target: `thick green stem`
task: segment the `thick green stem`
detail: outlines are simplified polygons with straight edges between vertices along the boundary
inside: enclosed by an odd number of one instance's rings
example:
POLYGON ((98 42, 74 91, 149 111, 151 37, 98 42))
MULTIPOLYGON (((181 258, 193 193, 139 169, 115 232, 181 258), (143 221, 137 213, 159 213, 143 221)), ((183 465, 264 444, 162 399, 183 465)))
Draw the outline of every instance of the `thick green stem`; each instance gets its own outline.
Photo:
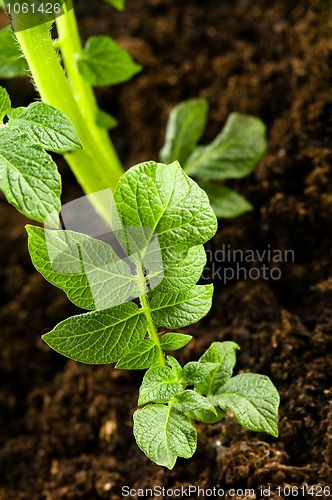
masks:
MULTIPOLYGON (((92 193, 106 189, 114 189, 123 171, 114 151, 110 155, 110 148, 103 143, 102 139, 97 133, 98 127, 82 113, 82 109, 88 105, 90 97, 86 100, 84 105, 77 101, 74 96, 54 48, 50 33, 50 24, 48 23, 17 32, 16 37, 27 60, 37 89, 43 101, 63 111, 73 123, 83 146, 82 150, 66 154, 65 157, 76 177, 86 194, 92 193)), ((109 208, 100 201, 96 201, 96 209, 105 219, 109 220, 109 208)))
POLYGON ((96 123, 97 114, 99 110, 93 90, 91 86, 80 74, 77 67, 77 58, 82 50, 82 46, 76 20, 74 8, 72 7, 63 15, 56 19, 56 23, 59 39, 58 43, 61 51, 63 61, 73 93, 91 133, 94 137, 97 146, 111 160, 112 168, 118 170, 121 176, 123 169, 106 130, 97 126, 96 123))

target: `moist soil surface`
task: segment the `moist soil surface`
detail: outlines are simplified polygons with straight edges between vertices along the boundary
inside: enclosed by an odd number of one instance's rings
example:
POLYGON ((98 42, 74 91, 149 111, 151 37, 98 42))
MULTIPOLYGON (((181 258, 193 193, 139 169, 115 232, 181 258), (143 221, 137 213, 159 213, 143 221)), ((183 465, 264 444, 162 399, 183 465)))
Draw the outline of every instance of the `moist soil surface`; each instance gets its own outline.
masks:
MULTIPOLYGON (((267 154, 254 173, 245 180, 228 183, 251 201, 255 210, 234 220, 220 221, 218 233, 208 247, 210 256, 206 271, 216 288, 212 310, 202 322, 184 330, 195 338, 178 356, 181 362, 197 359, 212 341, 234 340, 241 346, 236 372, 251 371, 270 376, 281 394, 279 439, 241 429, 232 417, 212 426, 198 424, 198 449, 192 460, 179 459, 173 472, 153 464, 137 449, 132 432, 132 417, 143 372, 116 371, 110 366, 86 366, 70 361, 51 351, 39 338, 58 322, 80 311, 33 270, 28 254, 24 226, 27 221, 1 198, 0 211, 1 356, 0 423, 0 499, 121 499, 124 484, 136 489, 159 485, 169 489, 197 485, 203 488, 222 487, 226 498, 284 498, 297 495, 287 487, 304 487, 298 491, 298 498, 329 497, 325 485, 331 486, 332 434, 331 382, 332 274, 331 241, 332 213, 331 141, 332 129, 329 81, 331 58, 329 2, 250 0, 217 1, 127 0, 126 10, 120 14, 101 2, 82 2, 77 7, 82 36, 112 34, 144 67, 144 71, 127 84, 97 91, 101 106, 119 118, 120 126, 113 132, 114 142, 126 166, 158 157, 170 108, 185 98, 204 96, 210 101, 210 114, 204 142, 212 140, 222 127, 229 112, 236 111, 260 116, 267 125, 269 146, 267 154), (290 251, 278 262, 265 258, 269 279, 249 270, 262 267, 259 257, 249 264, 239 257, 220 263, 221 249, 290 251), (223 274, 226 267, 233 270, 236 276, 226 283, 223 274), (263 497, 260 489, 271 488, 263 497)), ((5 82, 15 106, 29 103, 36 95, 28 78, 5 82)), ((81 194, 65 164, 60 166, 64 183, 64 203, 81 194)), ((154 498, 139 491, 130 498, 154 498)))

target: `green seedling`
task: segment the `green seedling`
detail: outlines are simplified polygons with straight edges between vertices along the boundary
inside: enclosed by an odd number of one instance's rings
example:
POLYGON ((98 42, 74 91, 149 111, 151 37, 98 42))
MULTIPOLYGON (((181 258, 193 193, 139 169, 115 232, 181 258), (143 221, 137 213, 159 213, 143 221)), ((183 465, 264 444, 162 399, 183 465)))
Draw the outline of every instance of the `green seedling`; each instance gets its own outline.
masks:
POLYGON ((173 468, 178 457, 190 458, 196 449, 197 435, 193 420, 214 423, 226 418, 228 410, 232 412, 239 423, 249 429, 278 436, 277 415, 279 396, 271 381, 264 375, 245 373, 232 377, 238 345, 233 342, 214 342, 197 362, 189 362, 183 368, 173 356, 165 356, 165 352, 177 350, 190 342, 192 336, 173 331, 197 322, 205 316, 211 308, 213 285, 197 285, 206 260, 203 244, 213 236, 217 227, 217 221, 206 194, 194 181, 187 176, 176 161, 170 165, 147 162, 133 167, 121 177, 110 204, 112 219, 112 231, 121 247, 121 256, 111 245, 86 235, 66 230, 50 230, 28 225, 30 255, 37 270, 50 282, 63 290, 74 304, 90 311, 61 321, 52 331, 43 335, 44 341, 57 352, 79 362, 96 364, 115 363, 116 368, 130 370, 147 369, 139 394, 139 408, 134 415, 134 434, 139 447, 151 460, 160 465, 173 468))
MULTIPOLYGON (((109 36, 91 36, 82 47, 72 0, 54 0, 44 3, 39 0, 1 0, 0 7, 6 9, 12 20, 12 27, 0 29, 0 78, 8 78, 30 74, 43 102, 65 113, 75 129, 82 147, 75 150, 67 150, 62 152, 86 195, 109 188, 114 190, 124 170, 108 134, 108 130, 117 126, 117 119, 98 108, 92 87, 113 85, 125 82, 143 69, 132 60, 131 56, 109 36), (50 30, 55 19, 58 37, 53 41, 50 30)), ((196 178, 207 193, 217 216, 221 218, 235 217, 252 209, 252 205, 243 197, 223 184, 225 179, 237 179, 250 174, 266 150, 265 125, 257 118, 236 113, 230 115, 224 128, 212 143, 206 146, 196 146, 206 127, 207 111, 206 99, 198 98, 183 102, 171 112, 167 128, 166 141, 160 155, 161 161, 167 163, 178 161, 184 168, 187 174, 196 178)), ((107 209, 98 198, 94 203, 100 215, 107 219, 107 209)), ((121 11, 124 7, 124 0, 108 0, 109 4, 121 11)))
POLYGON ((205 146, 197 145, 204 132, 207 120, 208 104, 204 97, 183 102, 174 108, 170 114, 167 127, 165 144, 160 153, 160 160, 167 163, 178 160, 187 174, 196 179, 209 196, 211 204, 218 218, 231 218, 239 216, 253 208, 251 204, 242 196, 223 184, 226 179, 237 179, 250 175, 266 151, 266 127, 261 120, 253 116, 231 112, 223 129, 211 143, 205 146))

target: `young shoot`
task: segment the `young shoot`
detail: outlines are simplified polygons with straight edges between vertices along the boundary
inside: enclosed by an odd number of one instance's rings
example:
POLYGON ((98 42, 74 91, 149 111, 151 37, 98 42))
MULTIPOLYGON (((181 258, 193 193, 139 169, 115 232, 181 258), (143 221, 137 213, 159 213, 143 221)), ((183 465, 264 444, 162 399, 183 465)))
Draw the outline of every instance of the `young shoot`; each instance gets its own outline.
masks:
POLYGON ((183 170, 176 161, 169 165, 152 162, 146 162, 133 167, 121 177, 113 196, 109 201, 113 233, 121 247, 121 256, 111 245, 87 235, 67 230, 52 230, 27 225, 30 253, 34 266, 50 282, 63 290, 74 304, 90 311, 64 320, 51 331, 43 335, 44 341, 57 352, 79 362, 96 364, 115 363, 115 368, 131 370, 147 369, 139 393, 138 408, 134 415, 134 433, 138 446, 155 463, 172 469, 178 457, 191 458, 196 448, 197 434, 193 421, 201 421, 212 424, 225 418, 230 410, 241 425, 252 430, 278 436, 277 415, 279 400, 278 393, 268 376, 245 373, 232 377, 238 346, 235 342, 214 342, 198 361, 189 362, 183 368, 174 357, 164 354, 178 349, 190 342, 191 336, 174 331, 200 321, 212 307, 213 285, 197 285, 206 261, 203 245, 216 233, 217 221, 206 194, 183 170))

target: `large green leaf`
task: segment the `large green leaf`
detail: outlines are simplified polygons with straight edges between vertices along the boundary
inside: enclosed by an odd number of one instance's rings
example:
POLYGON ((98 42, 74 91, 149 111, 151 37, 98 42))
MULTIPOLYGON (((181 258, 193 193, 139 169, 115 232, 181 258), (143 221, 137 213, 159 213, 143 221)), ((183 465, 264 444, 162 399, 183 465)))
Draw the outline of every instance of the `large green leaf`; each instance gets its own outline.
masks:
POLYGON ((124 82, 128 80, 141 70, 141 66, 135 63, 127 51, 122 48, 111 38, 107 36, 92 36, 87 41, 83 51, 77 57, 77 62, 78 68, 83 77, 93 86, 103 86, 112 85, 124 82))
POLYGON ((185 166, 185 171, 192 176, 198 177, 204 180, 220 180, 230 178, 241 178, 251 173, 259 160, 263 157, 266 149, 266 128, 263 122, 259 119, 255 117, 238 113, 231 113, 228 118, 224 128, 212 143, 206 146, 201 146, 195 149, 188 159, 185 166))
POLYGON ((193 151, 204 131, 206 124, 208 105, 206 99, 201 98, 187 100, 181 103, 172 110, 170 114, 166 132, 165 144, 160 152, 160 159, 165 163, 170 163, 177 160, 181 165, 185 165, 188 158, 193 151))
POLYGON ((213 342, 208 349, 202 356, 198 362, 204 365, 206 363, 210 364, 212 363, 216 364, 216 368, 205 377, 205 378, 195 385, 195 389, 200 393, 206 395, 213 394, 231 378, 234 367, 236 363, 236 352, 239 348, 237 343, 230 341, 225 341, 223 342, 213 342))
POLYGON ((265 376, 251 373, 244 373, 231 378, 225 385, 218 389, 217 394, 208 397, 209 401, 214 405, 218 405, 222 410, 227 410, 233 412, 238 423, 251 430, 258 432, 266 432, 276 437, 278 436, 278 426, 277 422, 279 401, 280 401, 279 395, 275 387, 269 378, 265 376))
POLYGON ((9 96, 7 92, 4 88, 0 87, 0 126, 3 119, 6 115, 7 115, 11 108, 11 102, 9 96))
POLYGON ((74 127, 71 122, 63 112, 54 107, 42 102, 36 102, 25 108, 17 108, 11 112, 8 127, 22 133, 26 133, 32 141, 39 145, 46 150, 60 153, 83 148, 74 127))
POLYGON ((138 445, 143 452, 155 463, 166 467, 172 469, 176 462, 177 457, 190 458, 193 454, 196 448, 197 438, 197 434, 195 429, 188 418, 175 410, 171 406, 159 405, 149 405, 141 409, 137 410, 134 414, 134 434, 138 445))
POLYGON ((0 128, 0 189, 5 195, 8 201, 21 213, 34 220, 41 222, 47 221, 50 225, 58 226, 58 214, 60 210, 61 180, 56 165, 51 158, 40 146, 33 143, 28 136, 22 135, 16 131, 11 131, 8 127, 0 128))
POLYGON ((138 404, 141 405, 151 402, 160 403, 166 403, 173 397, 183 391, 183 386, 179 381, 177 374, 169 367, 165 366, 157 366, 149 368, 144 377, 140 388, 138 404))
POLYGON ((153 320, 156 326, 163 326, 167 328, 180 328, 195 323, 201 319, 207 314, 211 307, 213 291, 213 285, 208 285, 202 286, 198 285, 185 292, 173 293, 165 294, 161 292, 155 291, 151 293, 152 297, 150 304, 153 320))
POLYGON ((27 75, 29 70, 28 65, 25 59, 22 54, 14 33, 10 27, 6 27, 0 30, 0 78, 5 79, 9 79, 14 77, 27 75))
POLYGON ((147 322, 145 317, 134 303, 130 302, 109 309, 95 311, 71 317, 61 322, 50 332, 43 335, 43 340, 54 350, 67 357, 83 363, 98 364, 113 363, 120 359, 142 342, 146 332, 147 322))
POLYGON ((72 302, 79 307, 86 309, 106 309, 127 301, 129 297, 138 297, 140 293, 139 287, 126 262, 115 253, 111 246, 104 242, 93 238, 87 235, 67 230, 53 231, 31 226, 27 226, 29 238, 29 249, 32 261, 37 270, 43 275, 45 279, 64 291, 72 302))
POLYGON ((226 186, 218 184, 201 184, 201 186, 205 191, 208 194, 211 205, 217 217, 226 219, 237 217, 253 209, 253 206, 241 195, 226 186))

